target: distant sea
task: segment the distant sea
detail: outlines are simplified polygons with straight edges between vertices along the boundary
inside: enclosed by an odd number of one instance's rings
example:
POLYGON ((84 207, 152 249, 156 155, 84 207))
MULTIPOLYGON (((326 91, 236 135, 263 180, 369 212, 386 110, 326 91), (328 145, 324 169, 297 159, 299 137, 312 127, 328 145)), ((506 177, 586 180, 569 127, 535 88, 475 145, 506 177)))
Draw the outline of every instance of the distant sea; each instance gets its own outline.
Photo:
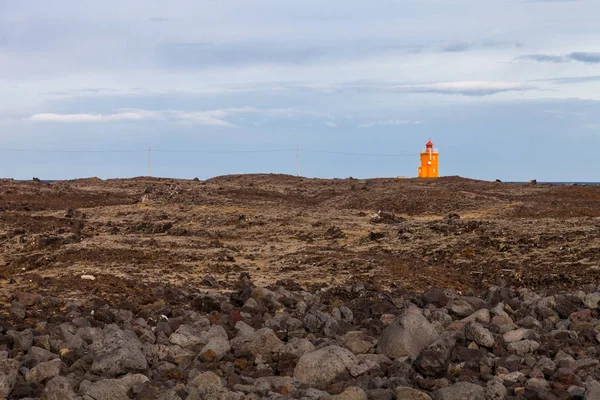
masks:
MULTIPOLYGON (((600 185, 600 182, 549 182, 539 181, 536 183, 541 184, 545 184, 568 185, 582 185, 595 186, 600 185)), ((502 181, 505 183, 528 184, 526 183, 530 183, 526 181, 502 181)), ((58 182, 62 180, 40 180, 43 182, 47 183, 58 182)), ((17 181, 24 182, 29 181, 31 180, 15 180, 17 181)), ((494 181, 489 181, 492 182, 494 181)))
MULTIPOLYGON (((545 182, 539 181, 536 183, 541 184, 548 184, 567 185, 592 185, 590 186, 596 185, 600 185, 600 182, 545 182)), ((512 182, 515 183, 521 183, 525 184, 529 182, 512 182)))

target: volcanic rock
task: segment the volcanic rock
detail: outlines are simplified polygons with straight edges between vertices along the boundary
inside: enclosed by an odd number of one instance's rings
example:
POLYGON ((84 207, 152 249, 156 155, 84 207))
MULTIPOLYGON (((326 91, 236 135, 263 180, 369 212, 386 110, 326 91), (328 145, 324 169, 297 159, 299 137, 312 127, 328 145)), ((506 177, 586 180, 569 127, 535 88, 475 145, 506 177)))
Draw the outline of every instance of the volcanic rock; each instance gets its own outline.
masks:
POLYGON ((422 314, 419 310, 411 309, 404 313, 389 326, 385 329, 378 343, 377 351, 391 358, 397 358, 409 356, 417 357, 424 348, 436 340, 439 334, 434 327, 422 314))
POLYGON ((337 375, 349 371, 349 368, 358 363, 355 357, 350 351, 337 346, 329 346, 316 351, 304 354, 299 360, 294 372, 294 377, 298 378, 301 382, 308 385, 317 387, 329 384, 335 379, 337 375))

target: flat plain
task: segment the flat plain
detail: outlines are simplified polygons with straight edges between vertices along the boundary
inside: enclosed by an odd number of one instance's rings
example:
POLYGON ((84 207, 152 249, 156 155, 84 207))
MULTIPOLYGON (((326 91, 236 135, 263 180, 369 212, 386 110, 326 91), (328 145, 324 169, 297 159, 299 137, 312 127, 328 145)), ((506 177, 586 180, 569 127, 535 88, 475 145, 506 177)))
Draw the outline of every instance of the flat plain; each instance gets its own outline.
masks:
POLYGON ((596 282, 600 274, 600 186, 487 182, 451 177, 429 180, 405 179, 313 179, 268 174, 225 176, 204 181, 146 178, 108 180, 90 179, 51 182, 1 180, 0 190, 0 298, 8 306, 10 293, 33 291, 46 295, 80 298, 94 298, 100 301, 145 303, 149 286, 166 284, 188 289, 230 289, 241 273, 247 272, 257 284, 268 285, 285 279, 313 289, 362 281, 381 287, 417 293, 433 286, 463 291, 484 289, 493 284, 549 289, 571 289, 596 282), (82 275, 93 275, 95 280, 80 279, 82 275))

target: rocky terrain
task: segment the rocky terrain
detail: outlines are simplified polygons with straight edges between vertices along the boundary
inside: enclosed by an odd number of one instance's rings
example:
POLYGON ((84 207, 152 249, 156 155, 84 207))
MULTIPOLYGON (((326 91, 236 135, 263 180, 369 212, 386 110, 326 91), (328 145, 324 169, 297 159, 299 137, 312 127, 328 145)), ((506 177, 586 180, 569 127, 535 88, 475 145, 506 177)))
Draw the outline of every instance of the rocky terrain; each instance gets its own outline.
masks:
POLYGON ((468 296, 433 288, 417 296, 398 291, 384 291, 361 283, 308 292, 289 280, 265 287, 255 286, 246 274, 242 274, 231 291, 190 291, 162 285, 149 291, 156 301, 121 309, 89 302, 18 292, 2 321, 0 341, 0 396, 9 398, 92 399, 323 399, 600 399, 599 288, 592 284, 577 292, 548 294, 527 289, 488 288, 481 296, 468 296))
POLYGON ((87 399, 441 399, 600 399, 600 281, 600 187, 588 186, 515 184, 450 178, 427 181, 399 179, 320 180, 273 175, 219 177, 205 182, 144 178, 103 181, 96 179, 49 183, 0 180, 0 398, 87 399))

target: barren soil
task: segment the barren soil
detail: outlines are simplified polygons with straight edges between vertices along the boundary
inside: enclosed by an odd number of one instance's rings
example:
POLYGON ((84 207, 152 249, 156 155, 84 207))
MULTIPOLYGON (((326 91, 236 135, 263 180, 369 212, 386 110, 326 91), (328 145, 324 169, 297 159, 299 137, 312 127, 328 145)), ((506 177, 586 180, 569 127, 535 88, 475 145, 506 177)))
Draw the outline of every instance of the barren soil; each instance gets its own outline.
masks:
POLYGON ((493 284, 555 289, 570 289, 597 282, 600 272, 600 187, 540 184, 516 184, 477 181, 454 177, 431 180, 398 179, 340 180, 308 179, 282 175, 244 175, 220 177, 204 181, 145 178, 110 180, 89 179, 49 183, 0 180, 0 301, 9 306, 8 294, 27 290, 53 296, 95 299, 115 303, 134 300, 139 305, 151 301, 149 287, 165 284, 194 289, 230 288, 242 272, 248 272, 257 284, 266 285, 289 279, 308 289, 365 280, 379 287, 418 292, 433 286, 469 291, 481 289, 493 284), (95 281, 82 280, 81 275, 94 275, 95 281))

